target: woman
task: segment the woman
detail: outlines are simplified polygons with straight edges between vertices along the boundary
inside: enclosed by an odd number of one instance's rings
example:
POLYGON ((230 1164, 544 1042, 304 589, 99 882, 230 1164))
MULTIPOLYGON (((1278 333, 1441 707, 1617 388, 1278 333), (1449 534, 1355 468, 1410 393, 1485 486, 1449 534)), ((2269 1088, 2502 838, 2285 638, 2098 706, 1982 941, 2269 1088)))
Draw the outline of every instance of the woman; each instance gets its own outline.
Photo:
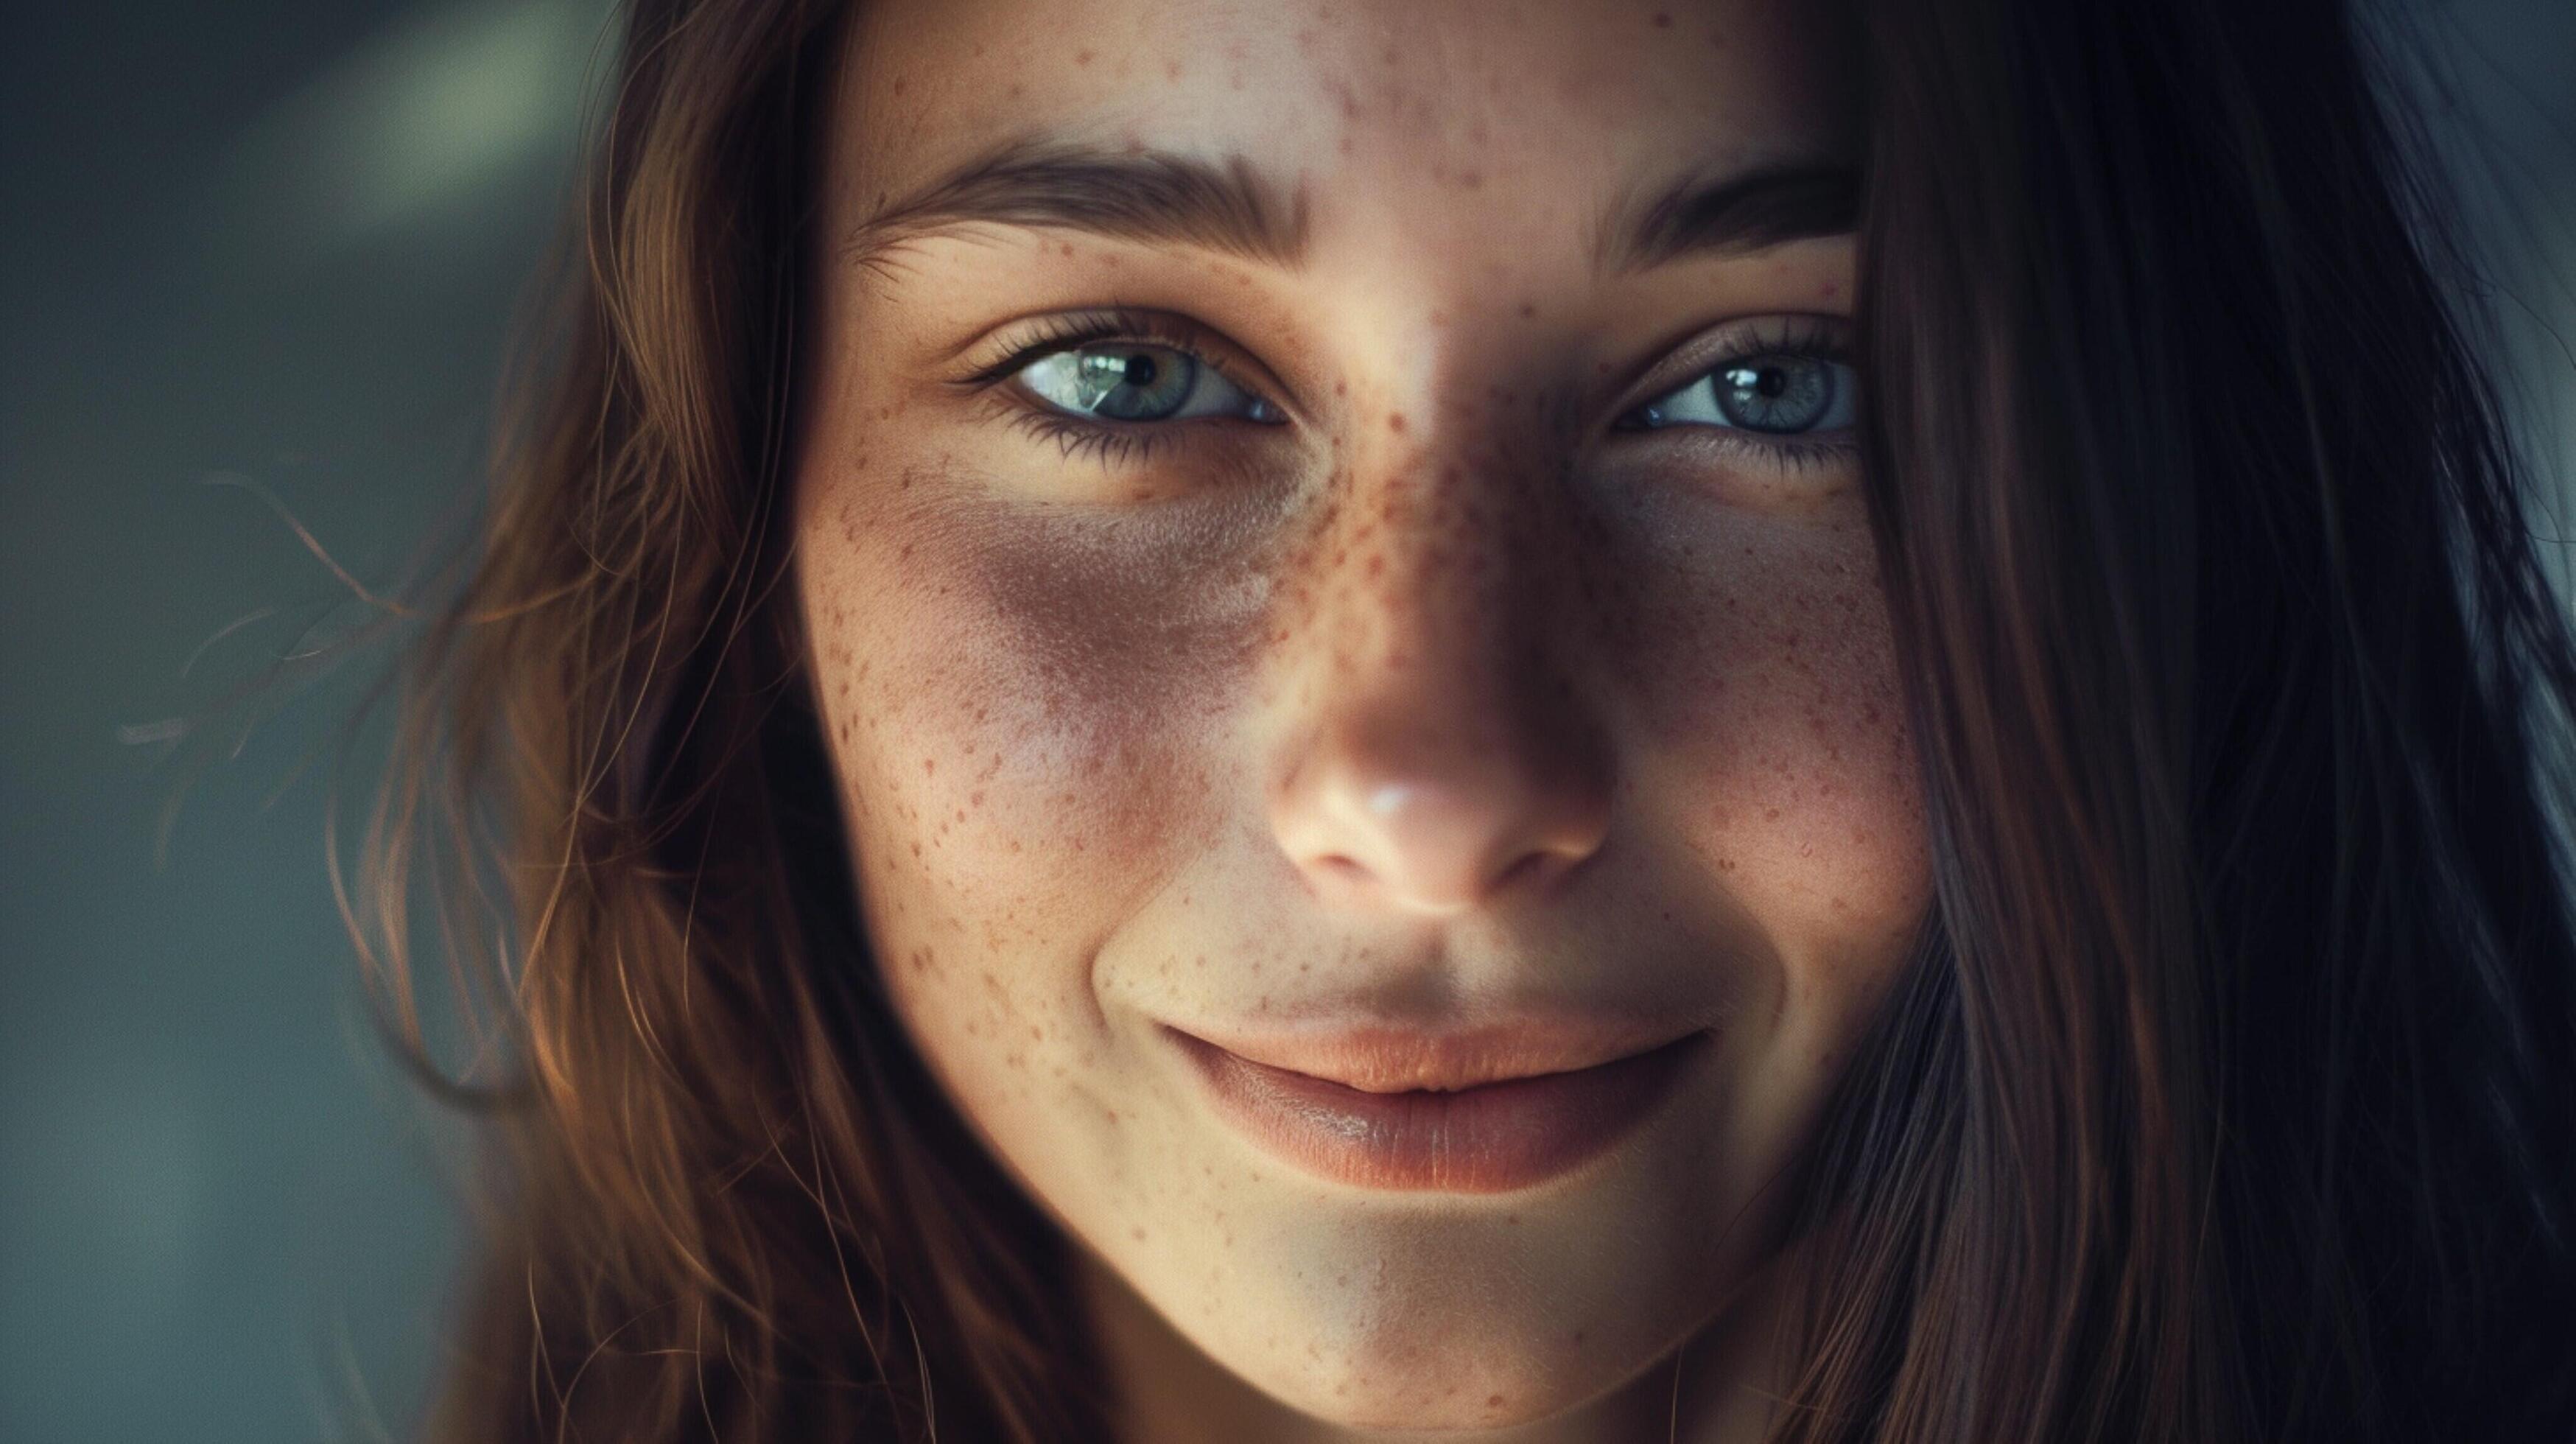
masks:
POLYGON ((458 1439, 1320 1440, 1419 1429, 1523 1441, 2565 1439, 2576 1422, 2576 933, 2554 813, 2576 651, 2538 572, 2480 353, 2444 308, 2448 258, 2338 5, 1786 4, 986 3, 638 0, 585 213, 587 246, 469 578, 425 650, 377 868, 401 881, 432 798, 496 909, 455 934, 489 938, 522 1086, 496 1094, 517 1147, 443 1427, 458 1439))

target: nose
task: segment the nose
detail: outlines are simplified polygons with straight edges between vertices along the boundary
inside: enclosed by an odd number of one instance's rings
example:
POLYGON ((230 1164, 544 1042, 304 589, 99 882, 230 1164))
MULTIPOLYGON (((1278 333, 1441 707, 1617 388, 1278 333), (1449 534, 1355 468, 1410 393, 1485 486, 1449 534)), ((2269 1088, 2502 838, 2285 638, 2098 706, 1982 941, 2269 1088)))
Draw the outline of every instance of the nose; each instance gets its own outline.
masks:
POLYGON ((1597 787, 1509 738, 1458 733, 1430 712, 1380 708, 1352 711, 1318 730, 1272 799, 1272 827, 1282 849, 1325 896, 1416 914, 1446 916, 1491 904, 1505 894, 1542 895, 1602 846, 1608 810, 1597 787))
POLYGON ((1462 552, 1506 553, 1499 537, 1462 536, 1455 518, 1480 508, 1427 505, 1410 521, 1388 507, 1369 545, 1343 548, 1348 574, 1321 577, 1315 593, 1332 598, 1304 629, 1307 665, 1280 757, 1274 758, 1268 802, 1274 838, 1322 898, 1346 906, 1441 917, 1548 893, 1601 848, 1608 830, 1610 786, 1602 751, 1573 687, 1550 680, 1546 635, 1527 581, 1510 566, 1461 566, 1462 552))

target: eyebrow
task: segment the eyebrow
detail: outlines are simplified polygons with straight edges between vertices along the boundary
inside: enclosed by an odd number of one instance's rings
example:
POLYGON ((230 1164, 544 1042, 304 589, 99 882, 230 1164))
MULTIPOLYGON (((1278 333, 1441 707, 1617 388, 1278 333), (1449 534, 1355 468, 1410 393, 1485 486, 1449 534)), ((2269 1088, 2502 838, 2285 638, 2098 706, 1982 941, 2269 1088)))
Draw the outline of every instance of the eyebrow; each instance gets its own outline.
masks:
POLYGON ((1603 241, 1596 258, 1604 271, 1629 272, 1652 268, 1691 256, 1737 254, 1791 241, 1851 234, 1858 226, 1860 172, 1849 165, 1821 164, 1772 167, 1724 176, 1687 178, 1623 215, 1615 214, 1599 230, 1603 241))
POLYGON ((1156 150, 1110 150, 1081 145, 1020 142, 972 160, 886 207, 850 231, 844 252, 865 265, 897 245, 933 232, 977 225, 1073 230, 1120 239, 1191 244, 1286 268, 1298 266, 1305 250, 1309 209, 1302 188, 1284 196, 1247 159, 1235 155, 1216 161, 1156 150))
MULTIPOLYGON (((843 242, 843 253, 864 266, 905 242, 942 231, 980 225, 1077 231, 1124 240, 1192 244, 1291 270, 1303 263, 1310 211, 1303 187, 1286 192, 1240 154, 1213 161, 1168 151, 1022 141, 1001 147, 943 174, 854 226, 843 242)), ((1746 173, 1684 179, 1640 205, 1616 208, 1600 227, 1596 261, 1604 271, 1633 273, 1692 256, 1750 251, 1793 240, 1848 234, 1857 227, 1859 175, 1850 165, 1777 166, 1746 173)))

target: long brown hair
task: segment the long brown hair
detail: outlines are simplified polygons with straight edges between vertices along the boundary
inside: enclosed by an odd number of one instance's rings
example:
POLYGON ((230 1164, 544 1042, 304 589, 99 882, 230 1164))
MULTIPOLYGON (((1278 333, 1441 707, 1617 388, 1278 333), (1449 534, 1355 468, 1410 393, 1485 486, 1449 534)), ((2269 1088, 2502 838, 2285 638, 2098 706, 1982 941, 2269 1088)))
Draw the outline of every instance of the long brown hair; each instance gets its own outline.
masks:
MULTIPOLYGON (((2437 205, 2341 4, 1893 0, 1862 7, 1872 124, 1860 299, 1870 499, 1931 817, 1938 897, 1932 934, 1810 1150, 1797 1212, 1813 1264, 1777 1434, 1798 1441, 2566 1438, 2576 1420, 2576 928, 2551 800, 2570 797, 2560 730, 2576 711, 2576 650, 2523 527, 2528 495, 2455 291, 2437 205)), ((436 885, 451 904, 444 946, 486 1004, 509 1080, 446 1079, 505 1139, 476 1297, 438 1428, 456 1440, 1100 1439, 1109 1419, 1054 1228, 986 1156, 912 1053, 877 989, 805 677, 782 528, 820 119, 845 8, 818 0, 633 0, 577 235, 476 547, 410 664, 396 769, 368 831, 364 948, 414 1049, 409 893, 436 885)))

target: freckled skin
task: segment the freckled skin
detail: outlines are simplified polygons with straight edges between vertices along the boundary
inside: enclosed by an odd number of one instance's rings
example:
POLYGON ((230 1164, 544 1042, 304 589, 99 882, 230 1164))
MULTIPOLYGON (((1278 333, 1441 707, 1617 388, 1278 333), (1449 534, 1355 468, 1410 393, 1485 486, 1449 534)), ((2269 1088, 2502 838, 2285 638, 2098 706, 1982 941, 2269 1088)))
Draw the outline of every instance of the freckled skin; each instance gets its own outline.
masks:
POLYGON ((991 1149, 1086 1249, 1085 1284, 1131 1410, 1130 1439, 1315 1440, 1366 1428, 1486 1430, 1517 1443, 1666 1437, 1671 1354, 1690 1341, 1678 1438, 1709 1441, 1758 1433, 1762 1321, 1792 1261, 1765 1254, 1771 1193, 1929 906, 1923 827, 1858 476, 1848 455, 1790 463, 1611 422, 1691 377, 1654 369, 1697 337, 1762 318, 1849 316, 1852 249, 1829 238, 1608 277, 1594 268, 1597 217, 1676 174, 1851 151, 1840 55, 1810 3, 1567 3, 888 0, 862 9, 831 116, 822 234, 844 235, 877 206, 1003 141, 1047 132, 1248 160, 1303 194, 1310 247, 1295 269, 1176 245, 996 227, 919 236, 866 268, 824 260, 795 495, 798 587, 875 955, 906 1029, 991 1149), (1504 1195, 1372 1194, 1294 1173, 1218 1123, 1156 1031, 1363 1005, 1432 1022, 1520 1005, 1670 1017, 1716 1029, 1712 1058, 1647 1126, 1574 1174, 1504 1195), (1190 317, 1289 419, 1176 424, 1141 458, 1076 453, 1013 422, 1013 402, 952 383, 1030 318, 1115 304, 1190 317), (1386 786, 1431 802, 1376 831, 1335 802, 1386 786))

